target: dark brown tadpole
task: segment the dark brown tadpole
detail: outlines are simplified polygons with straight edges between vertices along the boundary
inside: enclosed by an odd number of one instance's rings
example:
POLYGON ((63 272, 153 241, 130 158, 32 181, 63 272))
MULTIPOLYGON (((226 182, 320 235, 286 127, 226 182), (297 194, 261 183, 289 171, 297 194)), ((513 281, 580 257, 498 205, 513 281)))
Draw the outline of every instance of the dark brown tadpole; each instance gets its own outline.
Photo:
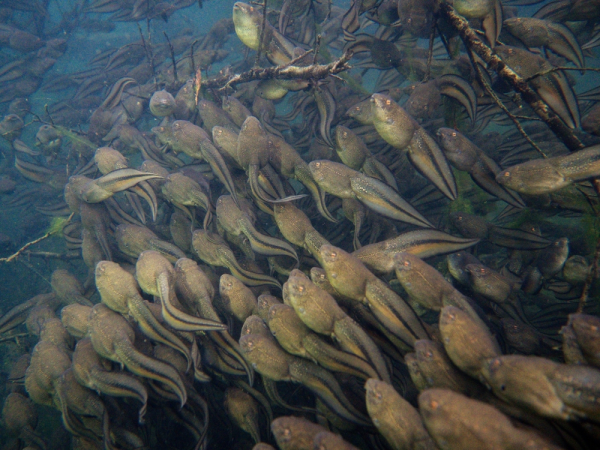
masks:
POLYGON ((401 252, 409 253, 423 259, 467 249, 477 244, 480 239, 463 239, 440 231, 427 229, 406 232, 389 239, 366 245, 351 254, 357 258, 374 273, 383 274, 393 273, 395 265, 394 260, 395 255, 401 252))
POLYGON ((89 315, 91 311, 91 306, 86 306, 78 304, 72 304, 66 306, 61 309, 61 322, 69 334, 77 339, 83 338, 87 335, 89 322, 89 315))
POLYGON ((232 273, 237 278, 248 286, 272 285, 280 288, 280 283, 274 278, 263 274, 250 271, 243 268, 240 265, 226 241, 217 234, 204 230, 195 230, 193 234, 192 246, 197 256, 206 263, 214 266, 227 267, 232 273))
POLYGON ((327 358, 332 365, 337 359, 337 364, 352 366, 363 374, 374 372, 349 358, 344 358, 343 355, 328 351, 328 347, 321 345, 302 327, 302 323, 315 332, 333 337, 337 340, 344 351, 366 361, 377 374, 377 378, 388 381, 390 376, 381 353, 375 344, 360 326, 341 309, 333 297, 315 285, 308 277, 298 270, 294 270, 285 284, 283 293, 285 302, 291 305, 298 316, 290 316, 290 310, 285 310, 284 305, 271 307, 269 311, 269 318, 278 311, 285 316, 291 345, 294 338, 298 339, 299 353, 308 353, 312 358, 318 360, 327 358), (295 329, 290 328, 295 322, 295 329))
POLYGON ((313 448, 313 444, 314 440, 318 434, 327 430, 322 426, 299 417, 288 416, 284 416, 278 418, 271 423, 271 430, 279 447, 283 449, 288 450, 299 448, 313 448))
POLYGON ((424 450, 435 448, 435 444, 427 432, 418 411, 389 384, 381 380, 371 379, 365 383, 366 395, 366 404, 369 415, 379 431, 394 449, 415 448, 424 450))
MULTIPOLYGON (((187 212, 186 206, 198 207, 206 211, 203 227, 207 228, 211 222, 213 208, 210 201, 210 192, 206 192, 201 185, 191 178, 181 173, 174 173, 167 176, 164 183, 161 188, 162 193, 166 199, 178 208, 187 212)), ((194 217, 189 211, 188 216, 194 217)))
POLYGON ((308 167, 314 180, 323 191, 341 198, 353 198, 360 201, 376 212, 392 219, 426 228, 434 228, 432 224, 405 200, 389 185, 352 169, 343 164, 327 160, 317 160, 310 163, 308 167))
POLYGON ((253 292, 239 280, 233 276, 224 273, 220 278, 219 288, 219 292, 223 304, 227 311, 243 323, 248 317, 256 313, 258 307, 256 298, 253 292))
POLYGON ((243 390, 238 388, 228 388, 225 394, 224 404, 226 411, 236 425, 249 434, 256 444, 260 441, 259 416, 259 406, 255 399, 243 390))
POLYGON ((482 394, 485 388, 457 368, 448 356, 443 346, 439 343, 429 340, 419 340, 415 344, 414 360, 418 368, 418 372, 425 382, 420 391, 429 388, 445 388, 471 396, 482 394))
POLYGON ((52 396, 55 390, 55 385, 59 378, 71 365, 71 360, 68 353, 63 349, 53 343, 46 341, 40 341, 34 348, 32 355, 30 364, 25 375, 25 388, 30 398, 36 403, 51 406, 53 402, 52 396))
POLYGON ((477 379, 482 379, 482 371, 487 361, 501 354, 499 346, 496 340, 482 321, 474 318, 460 309, 453 306, 445 306, 441 311, 439 323, 444 349, 452 361, 460 370, 477 379))
POLYGON ((127 321, 120 315, 112 311, 103 304, 97 304, 92 310, 90 317, 90 328, 89 335, 94 349, 100 356, 123 365, 136 375, 152 379, 164 384, 177 396, 182 406, 187 402, 187 392, 179 373, 171 366, 140 353, 135 347, 135 333, 127 321))
POLYGON ((325 244, 320 250, 323 268, 332 287, 341 295, 368 306, 382 330, 385 329, 387 333, 394 336, 394 343, 403 349, 412 349, 415 340, 429 337, 421 321, 410 306, 397 294, 365 267, 359 259, 339 248, 325 244))
POLYGON ((102 303, 112 310, 121 314, 125 314, 132 317, 139 327, 143 334, 156 341, 172 347, 182 353, 191 364, 191 353, 187 345, 174 333, 157 320, 149 308, 149 304, 145 302, 141 296, 139 286, 134 276, 115 263, 102 260, 96 267, 96 285, 101 297, 102 303))
POLYGON ((169 116, 174 113, 177 105, 175 99, 172 94, 164 90, 160 90, 155 92, 150 99, 149 106, 151 112, 154 116, 159 117, 165 117, 169 116))
POLYGON ((171 133, 166 132, 168 145, 177 153, 182 152, 194 159, 204 159, 209 163, 214 173, 228 190, 230 194, 236 198, 237 195, 231 174, 229 169, 223 158, 211 141, 207 133, 201 128, 187 121, 181 120, 176 120, 171 125, 171 133))
POLYGON ((448 160, 456 169, 468 172, 477 185, 490 194, 518 208, 522 208, 526 205, 517 193, 505 188, 496 181, 496 176, 501 170, 500 166, 467 138, 458 131, 448 128, 439 128, 436 133, 441 142, 445 155, 448 160))
POLYGON ((79 340, 73 354, 73 364, 72 368, 75 378, 81 385, 93 390, 110 396, 135 398, 141 402, 142 406, 139 411, 138 422, 143 423, 146 410, 148 395, 146 388, 138 379, 125 373, 111 370, 111 366, 108 360, 101 357, 96 353, 89 338, 79 340))
POLYGON ((143 291, 160 299, 162 310, 162 316, 166 323, 176 330, 193 332, 223 330, 227 327, 219 321, 198 317, 185 312, 175 294, 175 271, 171 263, 158 252, 149 250, 141 253, 136 263, 136 278, 143 291))
POLYGON ((410 298, 427 308, 440 311, 444 304, 444 298, 454 295, 456 290, 438 271, 424 262, 419 258, 409 253, 402 252, 395 255, 394 259, 395 263, 395 272, 398 279, 410 298))
POLYGON ((28 445, 34 445, 43 449, 46 448, 46 444, 42 438, 35 430, 38 423, 38 414, 32 401, 19 393, 10 393, 6 398, 2 410, 2 415, 3 423, 9 435, 18 437, 28 445))
POLYGON ((336 143, 336 152, 344 164, 355 170, 361 171, 367 175, 384 182, 398 191, 398 187, 394 176, 385 165, 378 161, 371 153, 362 139, 351 130, 340 125, 336 129, 335 135, 336 143))
POLYGON ((586 417, 596 421, 598 417, 598 392, 597 388, 600 376, 597 370, 588 366, 576 366, 557 363, 549 359, 531 356, 511 355, 504 355, 487 360, 483 365, 481 373, 486 382, 492 389, 497 396, 504 400, 545 417, 558 418, 565 420, 571 420, 578 417, 586 417))
POLYGON ((292 247, 285 241, 268 236, 257 231, 255 227, 253 218, 245 211, 240 208, 231 196, 221 196, 217 201, 216 211, 217 213, 217 219, 225 231, 235 236, 243 235, 248 239, 253 250, 258 253, 270 256, 277 256, 277 255, 290 257, 298 261, 298 256, 292 247))
POLYGON ((600 319, 595 316, 584 314, 573 314, 569 316, 568 326, 572 329, 574 336, 581 351, 586 360, 592 365, 597 367, 600 366, 600 319))
POLYGON ((119 248, 124 254, 133 258, 137 258, 143 252, 147 250, 152 250, 160 252, 164 256, 173 263, 179 259, 185 257, 185 253, 177 246, 167 241, 161 239, 153 232, 148 228, 136 225, 124 223, 118 226, 115 233, 115 237, 119 248))
POLYGON ((83 284, 69 272, 63 269, 59 269, 52 272, 51 284, 55 295, 65 304, 78 303, 87 306, 92 306, 92 304, 88 298, 84 296, 85 290, 83 284))
POLYGON ((390 97, 382 94, 373 94, 371 98, 371 106, 375 128, 384 140, 397 149, 405 150, 412 164, 441 191, 452 200, 456 199, 458 194, 454 176, 445 157, 435 141, 411 116, 390 97))
POLYGON ((581 127, 579 108, 575 94, 565 75, 562 71, 553 71, 546 73, 553 66, 548 60, 525 49, 504 45, 495 47, 495 51, 500 58, 519 75, 528 80, 530 85, 551 109, 572 129, 581 127))
POLYGON ((468 398, 451 390, 441 389, 428 389, 419 395, 419 409, 426 427, 434 441, 454 449, 465 448, 522 448, 527 445, 537 448, 545 448, 555 450, 561 448, 548 441, 541 435, 533 431, 515 427, 509 418, 492 406, 482 402, 468 398))

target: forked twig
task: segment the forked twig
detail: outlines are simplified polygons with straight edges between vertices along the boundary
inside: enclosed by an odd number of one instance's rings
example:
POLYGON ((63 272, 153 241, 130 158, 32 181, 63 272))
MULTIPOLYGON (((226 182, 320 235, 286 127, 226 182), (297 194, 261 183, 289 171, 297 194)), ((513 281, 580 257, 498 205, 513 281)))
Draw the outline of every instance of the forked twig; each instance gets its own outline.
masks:
MULTIPOLYGON (((22 254, 25 250, 34 245, 44 240, 57 233, 62 230, 51 230, 39 238, 33 240, 27 243, 14 253, 9 256, 4 258, 0 258, 0 262, 9 262, 15 259, 22 254)), ((64 225, 68 224, 72 219, 75 213, 71 213, 71 214, 64 223, 64 225)))
MULTIPOLYGON (((208 88, 219 88, 220 93, 235 85, 255 80, 284 79, 289 80, 291 79, 318 80, 341 72, 350 69, 348 62, 352 56, 352 52, 347 51, 338 59, 326 65, 316 64, 304 67, 300 67, 291 65, 294 61, 284 65, 266 68, 254 68, 246 72, 232 76, 226 76, 207 80, 201 84, 208 88)), ((305 53, 295 60, 305 57, 305 53)))

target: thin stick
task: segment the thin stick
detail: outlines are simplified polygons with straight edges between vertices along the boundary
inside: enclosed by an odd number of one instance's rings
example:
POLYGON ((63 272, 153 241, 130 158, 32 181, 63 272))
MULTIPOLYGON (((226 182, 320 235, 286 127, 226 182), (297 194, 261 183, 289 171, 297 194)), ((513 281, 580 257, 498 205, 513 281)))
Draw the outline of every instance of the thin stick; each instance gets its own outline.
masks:
POLYGON ((548 107, 522 77, 515 72, 485 44, 479 38, 466 19, 456 13, 452 6, 444 2, 439 2, 439 10, 450 26, 456 30, 462 39, 466 47, 476 54, 493 70, 516 91, 521 94, 523 99, 548 126, 570 151, 576 151, 585 147, 582 143, 574 134, 572 130, 555 114, 548 107))
POLYGON ((53 258, 56 259, 77 259, 82 255, 78 252, 64 253, 49 252, 43 251, 27 251, 22 254, 29 257, 53 258))
POLYGON ((199 42, 199 39, 197 39, 191 44, 190 55, 191 63, 192 73, 196 73, 195 63, 194 54, 194 48, 195 44, 199 42))
MULTIPOLYGON (((153 60, 153 56, 148 47, 145 39, 140 25, 138 21, 137 25, 141 38, 142 42, 146 55, 147 58, 152 70, 154 80, 156 86, 156 75, 153 60)), ((148 30, 149 32, 149 27, 148 30)))
POLYGON ((168 43, 172 60, 174 76, 174 80, 176 84, 178 81, 178 77, 176 63, 174 49, 168 36, 165 30, 163 33, 168 43))
POLYGON ((259 43, 259 48, 258 48, 254 66, 258 68, 259 61, 260 59, 263 46, 264 32, 265 32, 267 17, 267 0, 263 0, 263 18, 261 31, 259 43))
POLYGON ((512 116, 518 119, 532 121, 543 121, 538 117, 533 117, 518 115, 514 115, 512 116))
MULTIPOLYGON (((16 252, 8 257, 0 258, 0 262, 9 262, 13 260, 23 253, 26 249, 40 242, 57 233, 63 230, 54 230, 49 232, 48 232, 41 237, 27 243, 16 252)), ((68 224, 72 219, 75 213, 71 213, 71 214, 68 218, 64 223, 64 225, 68 224)))
MULTIPOLYGON (((575 152, 586 147, 561 118, 557 116, 521 76, 514 71, 485 44, 479 38, 476 33, 469 25, 468 21, 457 13, 452 6, 445 2, 439 1, 439 12, 450 26, 459 34, 466 48, 475 53, 494 71, 517 92, 521 95, 523 99, 546 124, 555 135, 571 152, 575 152)), ((596 192, 600 198, 600 178, 593 178, 592 183, 596 192)))
POLYGON ((423 80, 422 81, 423 83, 429 81, 431 74, 431 67, 433 56, 433 50, 435 37, 437 26, 437 15, 435 15, 433 21, 430 32, 429 41, 428 57, 427 62, 426 72, 423 80))
POLYGON ((543 71, 530 77, 525 79, 526 83, 540 76, 542 76, 558 71, 585 71, 600 72, 600 68, 586 68, 566 67, 553 67, 553 68, 543 71))
POLYGON ((19 259, 18 261, 37 275, 47 283, 51 286, 51 282, 45 277, 28 262, 24 259, 19 259))
POLYGON ((197 106, 199 101, 199 97, 201 90, 201 85, 202 81, 201 70, 202 69, 198 68, 194 76, 194 82, 193 86, 194 90, 195 105, 197 106))
POLYGON ((524 138, 543 158, 547 158, 547 156, 531 138, 527 134, 516 117, 511 113, 496 94, 483 75, 482 70, 475 60, 471 49, 467 47, 467 51, 472 64, 475 68, 480 82, 484 87, 484 88, 497 105, 510 119, 524 138))
POLYGON ((50 123, 54 128, 55 124, 50 113, 48 104, 45 104, 44 107, 46 113, 50 121, 50 123))
POLYGON ((15 334, 8 336, 4 336, 0 338, 0 342, 4 342, 7 341, 21 337, 26 337, 30 335, 29 333, 17 333, 19 334, 15 334))
POLYGON ((585 305, 594 279, 598 276, 598 272, 600 255, 600 238, 596 247, 592 268, 586 280, 579 300, 579 304, 577 309, 576 314, 582 313, 585 305))
POLYGON ((309 50, 293 59, 289 62, 281 66, 280 67, 284 68, 292 66, 296 64, 303 59, 308 55, 314 51, 314 49, 309 49, 309 50))
POLYGON ((313 65, 317 63, 318 52, 319 52, 322 38, 321 34, 318 34, 316 38, 316 42, 314 51, 313 64, 312 62, 313 65))

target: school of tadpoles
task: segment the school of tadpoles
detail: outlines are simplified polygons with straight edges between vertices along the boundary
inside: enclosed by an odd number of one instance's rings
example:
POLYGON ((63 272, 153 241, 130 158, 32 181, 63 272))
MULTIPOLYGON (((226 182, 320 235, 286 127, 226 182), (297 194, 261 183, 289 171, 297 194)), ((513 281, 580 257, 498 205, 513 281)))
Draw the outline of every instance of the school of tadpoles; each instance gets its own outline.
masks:
POLYGON ((162 41, 150 32, 153 22, 172 20, 198 3, 184 0, 76 0, 53 24, 47 0, 28 0, 0 6, 0 130, 3 159, 0 165, 0 215, 25 213, 53 219, 54 229, 22 246, 0 232, 1 265, 44 258, 52 289, 27 300, 3 299, 0 333, 10 370, 4 391, 2 449, 243 449, 322 450, 597 449, 600 438, 600 291, 597 284, 600 249, 600 64, 600 0, 352 0, 348 9, 328 0, 271 0, 250 4, 235 2, 232 14, 205 30, 183 29, 162 41), (138 22, 140 40, 93 54, 85 71, 57 74, 51 68, 61 58, 69 58, 71 33, 112 33, 115 22, 138 22), (64 426, 49 434, 39 419, 50 410, 64 426), (36 112, 28 99, 42 93, 57 99, 36 112), (54 235, 58 251, 37 251, 35 245, 54 235))

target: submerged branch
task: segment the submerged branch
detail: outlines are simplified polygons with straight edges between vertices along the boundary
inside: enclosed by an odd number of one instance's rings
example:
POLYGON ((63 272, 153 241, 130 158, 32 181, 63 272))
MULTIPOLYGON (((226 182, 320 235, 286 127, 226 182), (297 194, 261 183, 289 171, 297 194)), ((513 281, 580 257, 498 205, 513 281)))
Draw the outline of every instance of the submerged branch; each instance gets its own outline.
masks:
POLYGON ((235 85, 256 80, 281 79, 289 80, 293 79, 316 80, 322 79, 349 69, 348 61, 352 58, 352 52, 348 51, 343 54, 340 58, 326 65, 318 64, 302 67, 295 66, 290 63, 273 67, 265 68, 254 68, 240 74, 229 76, 225 75, 220 77, 203 81, 202 85, 207 88, 219 88, 219 91, 223 91, 235 85))
POLYGON ((546 75, 554 72, 561 71, 575 71, 586 72, 584 71, 600 72, 600 68, 588 68, 568 67, 553 67, 553 68, 540 72, 524 80, 528 82, 538 77, 546 75))
POLYGON ((178 81, 177 67, 176 62, 174 49, 168 36, 166 32, 164 30, 163 33, 168 43, 168 44, 170 51, 173 66, 174 80, 176 84, 178 81))
POLYGON ((424 78, 423 77, 422 83, 429 81, 431 77, 431 66, 433 58, 433 51, 435 38, 437 27, 437 15, 435 15, 431 26, 429 40, 428 55, 427 62, 427 66, 424 78))
POLYGON ((502 102, 483 75, 482 70, 483 70, 475 60, 471 50, 467 49, 469 57, 478 75, 478 79, 483 86, 488 95, 492 98, 497 105, 509 118, 513 123, 523 137, 543 158, 547 158, 547 156, 535 142, 528 135, 521 125, 516 116, 514 116, 502 102))
POLYGON ((80 252, 74 252, 62 253, 42 251, 27 251, 23 253, 24 256, 33 257, 38 257, 48 259, 60 259, 64 260, 75 259, 82 257, 80 252))
MULTIPOLYGON (((4 258, 0 258, 0 262, 9 262, 15 259, 19 256, 26 250, 30 247, 46 239, 60 231, 62 231, 62 228, 58 230, 55 229, 48 232, 39 238, 33 240, 27 243, 14 253, 9 256, 4 258)), ((75 213, 71 213, 71 214, 68 218, 64 223, 64 225, 68 224, 72 219, 75 213)))
POLYGON ((485 44, 480 40, 476 33, 469 25, 466 19, 459 15, 452 6, 443 1, 439 3, 440 13, 446 20, 459 34, 467 48, 476 54, 494 71, 517 92, 518 92, 540 118, 566 146, 571 151, 576 151, 585 147, 567 125, 555 114, 549 108, 523 78, 515 72, 485 44))
POLYGON ((24 332, 26 333, 21 333, 4 336, 3 335, 0 339, 0 342, 4 342, 8 341, 22 337, 26 337, 30 335, 30 333, 24 332))
POLYGON ((263 0, 263 11, 262 24, 260 36, 259 41, 259 46, 255 60, 255 67, 257 67, 258 66, 261 55, 261 53, 263 49, 263 43, 265 30, 267 19, 267 0, 263 0))

